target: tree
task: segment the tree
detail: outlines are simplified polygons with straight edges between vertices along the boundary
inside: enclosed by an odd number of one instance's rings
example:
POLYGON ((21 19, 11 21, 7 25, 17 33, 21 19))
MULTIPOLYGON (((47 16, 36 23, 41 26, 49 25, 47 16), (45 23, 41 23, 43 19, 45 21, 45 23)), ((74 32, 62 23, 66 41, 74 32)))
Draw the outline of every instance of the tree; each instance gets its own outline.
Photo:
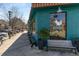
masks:
POLYGON ((13 30, 15 26, 16 27, 20 28, 25 27, 22 25, 26 25, 25 24, 23 21, 23 16, 20 12, 18 8, 16 6, 12 6, 9 11, 8 9, 7 11, 7 7, 6 9, 5 5, 6 4, 2 5, 1 9, 3 10, 3 15, 4 13, 3 17, 10 23, 10 26, 13 30), (8 12, 11 11, 11 14, 8 12))
POLYGON ((14 29, 21 29, 25 28, 26 25, 25 24, 20 18, 15 17, 10 20, 13 30, 14 29))

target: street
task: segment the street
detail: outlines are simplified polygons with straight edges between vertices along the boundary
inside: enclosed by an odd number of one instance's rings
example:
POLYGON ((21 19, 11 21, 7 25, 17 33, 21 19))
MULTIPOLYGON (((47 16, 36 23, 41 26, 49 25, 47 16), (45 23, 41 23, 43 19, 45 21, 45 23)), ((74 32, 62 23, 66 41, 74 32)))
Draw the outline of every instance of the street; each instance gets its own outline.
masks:
POLYGON ((66 52, 56 51, 47 51, 49 52, 40 50, 36 47, 31 48, 28 40, 27 33, 23 33, 10 47, 1 55, 4 56, 74 56, 75 54, 71 52, 67 52, 66 50, 66 52))

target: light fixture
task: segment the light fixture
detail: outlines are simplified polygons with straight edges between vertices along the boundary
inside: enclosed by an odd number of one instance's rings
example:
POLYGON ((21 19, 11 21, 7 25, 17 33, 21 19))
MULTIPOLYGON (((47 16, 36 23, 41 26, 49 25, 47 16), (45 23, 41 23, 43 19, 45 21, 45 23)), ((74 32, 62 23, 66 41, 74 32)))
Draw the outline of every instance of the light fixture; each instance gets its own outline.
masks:
POLYGON ((62 10, 59 6, 58 8, 58 11, 56 12, 62 12, 62 10))

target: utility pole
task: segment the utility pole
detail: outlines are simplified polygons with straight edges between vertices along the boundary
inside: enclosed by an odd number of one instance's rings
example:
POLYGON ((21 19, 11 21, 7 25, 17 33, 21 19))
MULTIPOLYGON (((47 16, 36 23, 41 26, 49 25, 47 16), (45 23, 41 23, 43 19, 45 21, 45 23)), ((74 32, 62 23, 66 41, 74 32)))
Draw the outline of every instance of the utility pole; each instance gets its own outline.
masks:
POLYGON ((9 25, 10 27, 10 23, 12 12, 11 11, 8 11, 9 17, 9 25))
POLYGON ((12 12, 10 11, 8 11, 9 17, 9 25, 11 28, 11 22, 10 24, 12 12))

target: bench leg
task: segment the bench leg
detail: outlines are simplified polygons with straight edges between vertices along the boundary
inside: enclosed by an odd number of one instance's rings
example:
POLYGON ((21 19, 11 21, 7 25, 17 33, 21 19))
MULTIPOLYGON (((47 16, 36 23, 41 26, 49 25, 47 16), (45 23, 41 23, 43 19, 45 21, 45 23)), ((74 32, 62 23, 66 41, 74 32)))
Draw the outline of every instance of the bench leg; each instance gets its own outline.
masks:
POLYGON ((46 50, 44 51, 48 51, 48 47, 46 47, 42 49, 46 50))
POLYGON ((78 52, 76 48, 75 50, 75 54, 78 54, 78 52))
POLYGON ((46 51, 48 51, 48 47, 47 46, 46 51))
POLYGON ((77 49, 73 49, 72 51, 77 55, 77 49))

